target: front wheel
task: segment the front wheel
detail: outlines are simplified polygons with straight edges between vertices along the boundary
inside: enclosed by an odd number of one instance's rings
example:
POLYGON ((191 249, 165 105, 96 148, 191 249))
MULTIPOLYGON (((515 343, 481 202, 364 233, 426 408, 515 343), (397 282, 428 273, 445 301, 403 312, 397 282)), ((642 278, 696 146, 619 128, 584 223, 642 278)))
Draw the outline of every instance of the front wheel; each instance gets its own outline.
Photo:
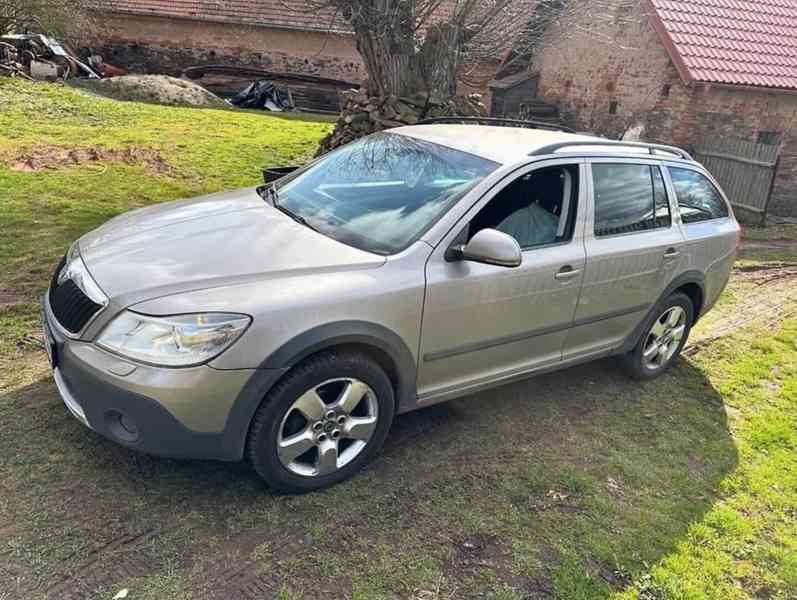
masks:
POLYGON ((266 397, 254 417, 247 442, 247 458, 259 475, 273 488, 290 493, 301 493, 329 487, 352 476, 378 452, 385 440, 395 412, 393 387, 385 372, 376 362, 361 354, 329 352, 312 358, 288 374, 266 397))
POLYGON ((647 325, 644 333, 634 350, 623 357, 626 369, 632 377, 642 380, 652 379, 664 373, 673 363, 683 349, 694 321, 694 308, 689 297, 681 293, 674 293, 660 304, 654 312, 654 317, 647 325))

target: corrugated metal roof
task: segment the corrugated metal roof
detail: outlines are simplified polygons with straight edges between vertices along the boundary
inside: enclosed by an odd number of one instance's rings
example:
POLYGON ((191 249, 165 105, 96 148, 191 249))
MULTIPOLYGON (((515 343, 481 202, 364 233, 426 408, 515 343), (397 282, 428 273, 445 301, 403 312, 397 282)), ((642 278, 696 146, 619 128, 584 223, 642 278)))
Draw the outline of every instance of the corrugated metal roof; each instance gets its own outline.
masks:
POLYGON ((652 19, 682 76, 687 81, 797 90, 797 0, 648 0, 653 9, 652 19))

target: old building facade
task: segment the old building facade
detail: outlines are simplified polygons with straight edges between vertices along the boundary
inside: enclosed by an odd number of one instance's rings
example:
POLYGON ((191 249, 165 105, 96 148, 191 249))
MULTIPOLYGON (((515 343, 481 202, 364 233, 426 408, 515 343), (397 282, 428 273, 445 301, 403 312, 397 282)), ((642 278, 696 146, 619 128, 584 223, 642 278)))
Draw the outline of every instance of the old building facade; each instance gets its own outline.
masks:
POLYGON ((107 60, 137 71, 177 74, 185 67, 200 64, 223 64, 254 67, 279 72, 310 74, 357 83, 366 76, 356 48, 353 37, 344 21, 334 14, 320 14, 306 10, 303 3, 290 0, 234 0, 218 3, 189 0, 176 2, 169 0, 113 0, 103 4, 101 45, 99 49, 107 60))
POLYGON ((633 130, 646 140, 670 143, 693 149, 712 139, 736 139, 780 146, 780 161, 769 207, 769 213, 797 217, 797 2, 774 0, 743 1, 725 0, 657 0, 638 2, 619 0, 607 3, 607 10, 614 11, 598 27, 584 27, 577 12, 551 27, 533 62, 532 72, 539 75, 538 97, 559 104, 563 118, 578 129, 617 138, 633 130))

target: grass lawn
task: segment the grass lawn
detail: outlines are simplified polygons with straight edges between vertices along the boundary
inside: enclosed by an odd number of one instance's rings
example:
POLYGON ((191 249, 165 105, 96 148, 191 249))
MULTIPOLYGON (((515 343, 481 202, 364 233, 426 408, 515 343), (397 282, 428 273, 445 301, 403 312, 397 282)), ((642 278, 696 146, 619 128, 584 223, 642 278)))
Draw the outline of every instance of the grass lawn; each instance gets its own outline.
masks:
POLYGON ((0 83, 0 232, 0 360, 12 356, 37 317, 35 298, 46 287, 48 276, 73 239, 120 213, 152 203, 254 185, 262 181, 261 167, 304 162, 315 153, 319 139, 331 128, 328 118, 265 115, 261 113, 224 110, 174 108, 93 98, 77 90, 46 84, 37 85, 3 79, 0 83), (70 157, 103 152, 118 160, 75 160, 70 157), (42 168, 32 172, 25 170, 26 160, 42 168))
MULTIPOLYGON (((130 599, 270 599, 329 598, 438 600, 459 598, 592 600, 797 599, 797 250, 758 230, 718 308, 695 331, 690 355, 659 380, 642 384, 629 381, 606 361, 522 382, 398 418, 383 453, 362 475, 331 490, 299 497, 275 496, 243 465, 158 459, 135 454, 86 430, 66 413, 48 374, 42 349, 37 347, 36 297, 46 286, 49 273, 72 239, 117 213, 149 203, 257 183, 261 166, 307 160, 330 125, 322 120, 229 111, 168 108, 95 99, 57 86, 0 81, 0 531, 0 600, 39 598, 111 598, 124 587, 130 599), (88 148, 103 159, 36 171, 42 161, 74 162, 64 151, 88 148)), ((783 226, 774 237, 794 239, 795 230, 783 226)))

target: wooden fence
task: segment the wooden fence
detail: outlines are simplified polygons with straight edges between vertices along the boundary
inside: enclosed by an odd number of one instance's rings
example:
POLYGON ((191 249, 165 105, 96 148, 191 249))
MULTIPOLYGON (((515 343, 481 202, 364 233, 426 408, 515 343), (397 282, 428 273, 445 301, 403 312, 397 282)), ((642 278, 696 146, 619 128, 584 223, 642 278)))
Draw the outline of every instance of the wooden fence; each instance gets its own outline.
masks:
POLYGON ((750 211, 764 219, 771 196, 777 171, 780 146, 754 143, 741 140, 723 140, 719 139, 701 144, 695 151, 695 158, 702 163, 721 185, 734 206, 750 211))

